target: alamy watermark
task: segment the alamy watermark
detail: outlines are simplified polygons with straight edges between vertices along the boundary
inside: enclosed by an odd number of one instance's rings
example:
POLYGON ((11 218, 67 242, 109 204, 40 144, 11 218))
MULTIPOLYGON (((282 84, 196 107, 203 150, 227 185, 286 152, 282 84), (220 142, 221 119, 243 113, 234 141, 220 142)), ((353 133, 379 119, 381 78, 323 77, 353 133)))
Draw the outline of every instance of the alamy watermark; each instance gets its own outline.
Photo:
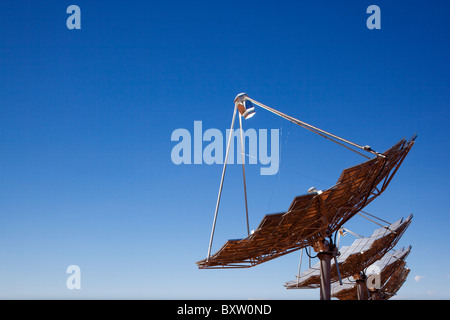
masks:
POLYGON ((79 266, 77 265, 69 265, 66 270, 66 273, 70 274, 66 281, 66 287, 70 290, 77 289, 81 289, 81 270, 79 266))
POLYGON ((79 6, 75 5, 69 5, 71 6, 67 7, 66 13, 71 15, 67 18, 66 23, 66 25, 69 30, 77 29, 81 29, 81 11, 79 6))
POLYGON ((250 128, 243 131, 244 160, 242 160, 241 145, 241 134, 239 128, 231 131, 227 129, 225 133, 218 129, 214 128, 210 128, 204 131, 202 121, 194 121, 193 130, 193 135, 188 129, 182 128, 175 129, 171 135, 171 141, 179 142, 172 147, 171 155, 171 159, 173 163, 177 165, 186 164, 223 164, 225 160, 226 148, 229 136, 231 132, 231 137, 227 164, 238 164, 242 165, 243 161, 253 165, 257 164, 261 165, 260 172, 261 175, 274 175, 278 172, 280 159, 279 140, 279 129, 261 129, 257 130, 250 128))
POLYGON ((375 5, 371 5, 367 8, 366 13, 368 14, 372 14, 367 18, 366 23, 366 25, 369 30, 377 29, 381 29, 381 10, 379 6, 375 5))
POLYGON ((381 268, 376 265, 372 265, 367 268, 366 273, 367 278, 366 281, 367 288, 370 290, 376 289, 380 289, 381 287, 381 268))

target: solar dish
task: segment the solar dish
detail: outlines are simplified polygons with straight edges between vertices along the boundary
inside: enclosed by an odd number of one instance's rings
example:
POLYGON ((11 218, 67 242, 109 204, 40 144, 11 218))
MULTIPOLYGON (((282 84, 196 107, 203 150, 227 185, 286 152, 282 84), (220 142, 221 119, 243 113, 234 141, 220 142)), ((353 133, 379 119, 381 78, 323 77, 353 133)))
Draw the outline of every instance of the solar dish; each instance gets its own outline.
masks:
MULTIPOLYGON (((381 259, 386 253, 394 247, 407 228, 411 224, 412 214, 407 219, 400 219, 387 227, 376 229, 370 237, 355 240, 350 246, 345 246, 340 249, 340 254, 337 260, 340 277, 345 278, 358 274, 363 270, 368 267, 376 261, 381 259)), ((287 282, 284 286, 288 289, 294 289, 317 288, 320 286, 320 263, 318 263, 301 273, 298 279, 287 282)), ((331 272, 330 281, 335 282, 339 281, 339 277, 334 260, 331 264, 331 272)))
POLYGON ((216 253, 207 258, 196 263, 200 269, 207 268, 238 268, 251 267, 308 246, 313 246, 333 234, 347 221, 377 197, 383 193, 413 145, 415 137, 408 140, 403 139, 381 155, 360 164, 344 170, 335 185, 325 191, 312 193, 296 197, 286 212, 266 215, 256 230, 244 239, 232 240, 227 241, 216 253))
MULTIPOLYGON (((394 276, 398 273, 403 274, 398 270, 403 270, 406 265, 405 259, 409 254, 411 250, 411 246, 409 247, 398 250, 391 254, 390 253, 386 254, 383 258, 374 263, 371 267, 376 267, 380 274, 380 284, 381 288, 377 290, 377 295, 382 296, 386 296, 386 293, 390 292, 389 298, 398 291, 401 285, 397 287, 397 283, 402 282, 394 280, 397 278, 403 278, 394 276), (388 288, 390 287, 389 283, 394 284, 394 288, 388 288), (383 291, 383 295, 379 293, 383 291)), ((332 286, 332 297, 338 298, 340 300, 357 300, 357 289, 356 280, 352 275, 344 280, 342 285, 336 282, 332 286)))
POLYGON ((380 292, 378 292, 374 295, 375 299, 385 300, 389 299, 395 295, 404 283, 406 279, 410 272, 410 269, 405 266, 401 267, 399 267, 389 279, 387 283, 381 288, 380 292))

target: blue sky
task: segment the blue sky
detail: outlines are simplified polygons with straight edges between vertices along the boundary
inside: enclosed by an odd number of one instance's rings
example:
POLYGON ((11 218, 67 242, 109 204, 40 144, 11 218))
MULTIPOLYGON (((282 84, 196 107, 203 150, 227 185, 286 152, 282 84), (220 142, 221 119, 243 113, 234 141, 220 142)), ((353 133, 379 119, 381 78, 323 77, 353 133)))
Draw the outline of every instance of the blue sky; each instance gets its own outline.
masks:
MULTIPOLYGON (((198 270, 195 262, 206 257, 222 165, 173 165, 171 132, 182 127, 193 133, 194 121, 202 121, 203 129, 216 128, 225 132, 231 121, 234 97, 240 92, 299 119, 382 152, 402 138, 418 134, 417 142, 385 193, 365 210, 391 222, 414 213, 413 222, 397 246, 413 246, 407 261, 412 271, 396 299, 450 299, 450 259, 446 256, 449 220, 447 203, 449 143, 449 60, 448 23, 450 5, 442 1, 276 1, 109 1, 73 1, 2 1, 0 10, 0 298, 34 298, 207 299, 318 299, 318 290, 286 290, 282 285, 297 273, 299 253, 295 253, 246 270, 198 270), (81 290, 66 289, 66 267, 75 264, 81 267, 81 290), (73 3, 81 8, 81 30, 68 30, 66 8, 73 3), (368 30, 366 8, 373 3, 381 8, 381 30, 368 30)), ((256 228, 264 214, 285 211, 295 196, 304 193, 312 186, 323 189, 333 186, 342 170, 365 159, 288 122, 259 109, 255 117, 244 123, 245 128, 280 129, 281 160, 278 175, 260 176, 260 165, 247 165, 250 227, 256 228)), ((240 165, 229 165, 212 251, 216 250, 228 239, 246 237, 240 165)), ((378 226, 356 216, 347 227, 360 234, 370 235, 378 226)), ((347 236, 343 243, 355 240, 347 236)))

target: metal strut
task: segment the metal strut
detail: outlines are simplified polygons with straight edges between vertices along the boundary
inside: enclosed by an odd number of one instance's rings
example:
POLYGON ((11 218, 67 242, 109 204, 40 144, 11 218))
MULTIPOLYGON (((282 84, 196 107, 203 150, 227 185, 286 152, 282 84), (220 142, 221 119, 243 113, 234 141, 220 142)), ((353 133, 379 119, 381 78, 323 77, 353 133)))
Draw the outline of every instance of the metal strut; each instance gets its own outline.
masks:
POLYGON ((230 132, 227 144, 227 148, 226 153, 223 169, 220 184, 219 191, 217 200, 216 205, 215 213, 213 223, 211 234, 208 251, 206 261, 208 261, 210 257, 212 243, 214 235, 218 211, 223 187, 223 183, 226 170, 227 163, 230 145, 236 114, 237 108, 235 107, 234 109, 231 126, 230 132))
POLYGON ((340 141, 360 149, 371 153, 377 156, 384 157, 384 155, 375 151, 368 145, 364 146, 359 145, 355 143, 335 135, 319 128, 313 126, 295 118, 276 110, 261 103, 245 95, 242 99, 246 99, 259 106, 277 115, 298 125, 313 132, 346 148, 366 158, 370 159, 371 158, 339 142, 340 141))
POLYGON ((240 113, 239 115, 240 132, 241 148, 242 161, 243 177, 243 184, 244 188, 245 204, 246 213, 247 231, 247 235, 250 235, 249 226, 248 206, 247 199, 246 183, 245 170, 245 155, 243 135, 242 120, 242 116, 240 113))
POLYGON ((298 269, 297 280, 297 286, 299 285, 300 275, 301 267, 303 252, 303 247, 300 251, 300 257, 298 269))
MULTIPOLYGON (((366 214, 367 214, 366 212, 362 211, 356 213, 358 214, 358 215, 372 222, 394 234, 398 234, 396 232, 392 230, 387 226, 385 226, 361 214, 360 212, 362 212, 366 214)), ((385 221, 383 220, 372 215, 370 215, 380 220, 385 221)))

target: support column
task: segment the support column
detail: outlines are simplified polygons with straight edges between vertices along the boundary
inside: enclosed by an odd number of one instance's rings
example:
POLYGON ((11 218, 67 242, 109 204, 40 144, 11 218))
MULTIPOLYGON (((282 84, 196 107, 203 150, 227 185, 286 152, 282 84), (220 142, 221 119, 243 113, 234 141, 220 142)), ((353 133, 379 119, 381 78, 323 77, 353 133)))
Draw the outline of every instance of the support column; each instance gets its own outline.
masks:
POLYGON ((316 242, 313 247, 315 251, 318 252, 317 256, 320 261, 320 300, 331 300, 331 260, 335 257, 338 252, 336 246, 332 242, 330 236, 330 241, 324 240, 326 239, 316 242))
POLYGON ((380 294, 379 289, 371 289, 370 291, 369 289, 370 295, 371 300, 380 300, 380 294))
POLYGON ((357 276, 354 276, 355 280, 356 280, 357 294, 357 300, 368 300, 368 296, 367 291, 368 293, 366 282, 366 278, 365 274, 362 273, 357 276))
POLYGON ((333 252, 327 251, 323 251, 318 253, 318 257, 320 261, 320 300, 331 300, 331 260, 333 257, 333 252))

